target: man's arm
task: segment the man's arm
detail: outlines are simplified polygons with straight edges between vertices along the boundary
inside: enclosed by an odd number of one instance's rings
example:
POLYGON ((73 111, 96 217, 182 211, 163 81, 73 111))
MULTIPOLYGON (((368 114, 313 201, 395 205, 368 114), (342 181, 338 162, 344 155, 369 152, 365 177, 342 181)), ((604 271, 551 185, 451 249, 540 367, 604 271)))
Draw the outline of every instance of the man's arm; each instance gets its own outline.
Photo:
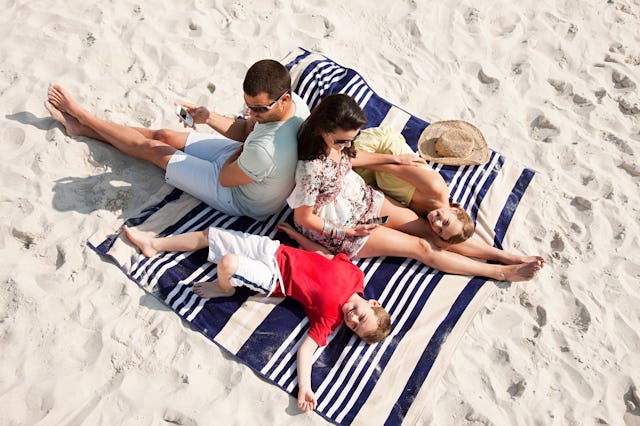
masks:
POLYGON ((221 134, 230 139, 241 142, 244 142, 255 126, 255 122, 253 118, 243 119, 245 118, 235 118, 218 114, 214 112, 210 112, 208 117, 205 123, 221 134))
POLYGON ((244 142, 249 134, 253 129, 256 121, 252 118, 247 119, 234 117, 225 116, 211 111, 207 108, 203 106, 199 106, 185 102, 179 102, 177 103, 185 107, 193 118, 195 123, 200 124, 206 124, 227 138, 240 142, 244 142))
POLYGON ((313 358, 313 354, 318 347, 318 344, 307 334, 298 349, 297 354, 297 374, 299 391, 298 392, 298 406, 302 411, 315 410, 317 402, 311 386, 311 374, 313 358))
POLYGON ((243 150, 243 145, 241 145, 235 153, 226 160, 221 169, 219 177, 220 184, 224 187, 230 187, 247 184, 253 182, 253 179, 244 172, 239 166, 237 161, 243 150))

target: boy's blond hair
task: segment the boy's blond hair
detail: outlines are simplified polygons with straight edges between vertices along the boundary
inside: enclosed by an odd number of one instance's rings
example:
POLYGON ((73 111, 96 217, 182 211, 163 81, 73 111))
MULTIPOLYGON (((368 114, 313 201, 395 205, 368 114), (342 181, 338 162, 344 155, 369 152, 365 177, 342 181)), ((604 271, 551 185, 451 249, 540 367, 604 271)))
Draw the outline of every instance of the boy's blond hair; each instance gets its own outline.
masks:
POLYGON ((386 338, 390 331, 390 316, 388 312, 383 308, 378 306, 372 308, 378 320, 378 327, 373 331, 362 336, 361 337, 362 340, 369 344, 380 342, 386 338))

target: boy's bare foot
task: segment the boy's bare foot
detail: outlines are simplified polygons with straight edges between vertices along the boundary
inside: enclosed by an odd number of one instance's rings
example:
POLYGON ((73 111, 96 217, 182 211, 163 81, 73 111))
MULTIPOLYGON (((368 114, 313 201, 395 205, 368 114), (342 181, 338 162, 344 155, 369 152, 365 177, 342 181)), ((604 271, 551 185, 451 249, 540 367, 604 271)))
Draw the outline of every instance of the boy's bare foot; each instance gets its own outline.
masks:
POLYGON ((522 263, 514 265, 510 265, 504 266, 504 275, 503 280, 508 281, 516 282, 521 281, 526 281, 532 279, 537 273, 544 265, 544 259, 540 258, 536 258, 536 259, 530 262, 522 263))
POLYGON ((235 293, 235 289, 226 290, 222 289, 217 280, 212 282, 198 282, 193 285, 195 293, 199 296, 205 298, 210 298, 227 297, 231 296, 235 293))
POLYGON ((153 242, 156 236, 151 232, 145 232, 135 229, 130 228, 124 224, 123 229, 128 239, 141 250, 142 254, 146 257, 152 257, 159 252, 153 246, 153 242))

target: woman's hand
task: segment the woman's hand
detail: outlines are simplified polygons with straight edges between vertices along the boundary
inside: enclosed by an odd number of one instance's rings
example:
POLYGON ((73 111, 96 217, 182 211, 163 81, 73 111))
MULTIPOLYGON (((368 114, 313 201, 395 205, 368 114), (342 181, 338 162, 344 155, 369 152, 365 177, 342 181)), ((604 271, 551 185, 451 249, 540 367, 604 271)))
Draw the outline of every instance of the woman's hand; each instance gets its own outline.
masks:
POLYGON ((404 153, 402 154, 394 155, 396 163, 401 165, 416 166, 426 164, 425 160, 417 154, 404 153))
POLYGON ((375 224, 359 224, 352 228, 345 228, 345 236, 365 236, 369 235, 376 229, 381 225, 375 224))
POLYGON ((210 116, 210 111, 206 107, 202 106, 198 106, 190 103, 184 102, 176 102, 176 105, 181 105, 187 109, 188 113, 192 116, 194 120, 194 124, 206 124, 210 116))

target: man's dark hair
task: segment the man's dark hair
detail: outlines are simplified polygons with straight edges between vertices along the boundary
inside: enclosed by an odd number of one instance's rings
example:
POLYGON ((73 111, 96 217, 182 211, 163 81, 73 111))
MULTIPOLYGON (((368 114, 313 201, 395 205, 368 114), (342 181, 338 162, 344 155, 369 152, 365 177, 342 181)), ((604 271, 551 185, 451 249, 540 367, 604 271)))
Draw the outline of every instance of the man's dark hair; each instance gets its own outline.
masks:
POLYGON ((247 72, 243 84, 243 89, 246 94, 250 96, 256 96, 261 93, 267 93, 270 99, 274 100, 286 92, 291 90, 291 78, 288 70, 281 63, 274 60, 267 59, 256 62, 252 65, 247 72))

